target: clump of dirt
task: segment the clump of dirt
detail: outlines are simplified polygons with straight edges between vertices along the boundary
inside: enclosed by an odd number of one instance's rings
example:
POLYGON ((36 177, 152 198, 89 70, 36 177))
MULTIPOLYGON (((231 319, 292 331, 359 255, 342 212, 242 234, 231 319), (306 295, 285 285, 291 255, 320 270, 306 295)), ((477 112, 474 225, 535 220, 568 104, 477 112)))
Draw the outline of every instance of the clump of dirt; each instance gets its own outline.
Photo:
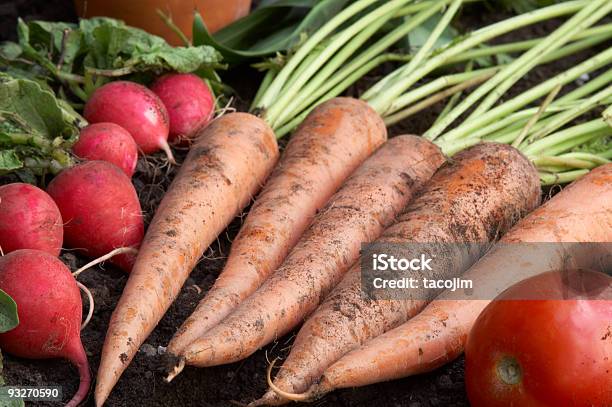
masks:
MULTIPOLYGON (((188 368, 169 385, 162 381, 159 351, 168 341, 213 283, 222 268, 233 238, 239 230, 241 219, 237 218, 208 250, 185 284, 177 299, 142 347, 106 402, 108 406, 231 406, 233 402, 247 403, 261 396, 266 389, 265 373, 269 361, 278 356, 282 358, 288 353, 294 334, 287 335, 241 362, 224 366, 202 369, 188 368)), ((316 402, 316 406, 388 407, 468 406, 463 379, 463 360, 460 359, 428 374, 360 388, 337 391, 316 402)), ((91 290, 96 305, 93 319, 81 334, 93 372, 97 371, 102 345, 110 317, 127 279, 127 275, 107 265, 81 273, 79 280, 91 290)), ((57 360, 31 361, 5 355, 5 372, 8 383, 16 385, 62 385, 65 402, 76 391, 78 384, 77 371, 68 362, 57 360)), ((71 0, 19 0, 0 4, 0 40, 14 39, 16 18, 20 16, 30 19, 75 20, 71 0)), ((160 154, 139 161, 133 181, 138 193, 148 223, 177 170, 177 166, 168 166, 160 154)), ((225 75, 225 81, 238 91, 235 106, 239 109, 246 109, 262 76, 246 67, 225 75)), ((430 126, 444 105, 440 103, 392 127, 389 134, 419 134, 430 126)), ((511 90, 513 94, 539 83, 560 70, 574 65, 578 59, 574 57, 535 70, 511 90)), ((499 19, 504 16, 469 7, 461 18, 466 27, 475 28, 499 19)), ((544 26, 528 27, 505 37, 502 41, 512 41, 544 35, 559 22, 551 22, 544 26)), ((390 70, 390 66, 384 66, 351 88, 346 94, 357 96, 390 70)), ((84 264, 87 259, 70 251, 65 251, 61 257, 73 270, 84 264)), ((187 151, 177 151, 177 161, 182 162, 187 151)), ((10 177, 0 178, 0 184, 16 181, 10 177)), ((42 405, 55 406, 59 403, 38 403, 42 405)), ((94 405, 91 396, 86 405, 94 405)), ((84 313, 88 303, 84 298, 84 313)))

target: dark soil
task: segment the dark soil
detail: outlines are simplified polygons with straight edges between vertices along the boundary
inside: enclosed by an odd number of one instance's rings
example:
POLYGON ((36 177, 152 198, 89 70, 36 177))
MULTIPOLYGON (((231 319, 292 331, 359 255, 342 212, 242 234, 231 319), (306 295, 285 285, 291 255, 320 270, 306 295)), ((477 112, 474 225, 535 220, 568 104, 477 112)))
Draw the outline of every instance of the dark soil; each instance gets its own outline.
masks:
MULTIPOLYGON (((293 336, 289 335, 268 346, 242 362, 224 366, 202 369, 188 368, 169 385, 164 383, 159 368, 158 347, 166 345, 172 335, 212 284, 223 265, 232 239, 241 225, 238 218, 207 252, 186 283, 178 298, 143 346, 113 391, 108 401, 108 406, 231 406, 233 401, 244 403, 257 399, 266 390, 265 373, 269 360, 287 355, 293 336)), ((315 406, 362 406, 366 407, 391 406, 421 407, 430 406, 467 406, 463 375, 463 360, 461 359, 429 374, 361 388, 337 391, 316 402, 315 406)), ((79 279, 92 291, 96 307, 92 321, 82 332, 82 338, 91 364, 92 372, 96 372, 106 329, 113 309, 119 298, 127 276, 109 266, 84 272, 79 279)), ((76 370, 67 362, 55 360, 31 361, 5 355, 5 375, 9 384, 22 385, 58 385, 63 387, 64 400, 68 400, 77 389, 78 377, 76 370)), ((70 0, 30 0, 0 1, 0 40, 14 39, 16 17, 56 20, 73 20, 75 16, 70 0)), ((140 159, 134 181, 148 222, 177 168, 164 168, 160 158, 140 159)), ((238 91, 240 98, 235 102, 238 108, 246 106, 259 82, 259 74, 242 67, 238 72, 226 74, 225 80, 238 91)), ((440 104, 391 128, 391 134, 411 133, 418 134, 429 127, 444 105, 440 104)), ((576 59, 569 58, 552 66, 544 66, 531 73, 512 92, 517 92, 540 82, 559 70, 574 65, 576 59)), ((505 16, 473 8, 465 13, 462 20, 465 27, 474 28, 505 16)), ((557 23, 553 22, 542 26, 529 27, 502 40, 530 39, 547 33, 557 23)), ((389 67, 384 67, 351 89, 347 94, 356 95, 379 77, 385 74, 389 67)), ((86 261, 67 250, 61 258, 74 269, 86 261)), ((186 152, 177 152, 180 161, 186 152)), ((94 405, 91 397, 86 405, 94 405)), ((84 300, 84 314, 88 305, 84 300)), ((11 182, 5 178, 0 183, 11 182)))

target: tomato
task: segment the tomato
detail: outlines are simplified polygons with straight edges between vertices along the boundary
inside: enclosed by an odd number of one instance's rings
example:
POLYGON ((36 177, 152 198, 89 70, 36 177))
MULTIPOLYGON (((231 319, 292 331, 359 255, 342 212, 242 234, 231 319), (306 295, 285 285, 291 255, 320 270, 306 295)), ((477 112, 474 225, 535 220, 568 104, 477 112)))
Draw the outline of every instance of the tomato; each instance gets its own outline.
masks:
POLYGON ((505 291, 485 308, 475 323, 469 335, 465 351, 465 364, 466 386, 469 400, 474 407, 518 406, 522 407, 557 406, 612 406, 612 278, 602 273, 583 270, 568 272, 548 272, 523 281, 505 291))

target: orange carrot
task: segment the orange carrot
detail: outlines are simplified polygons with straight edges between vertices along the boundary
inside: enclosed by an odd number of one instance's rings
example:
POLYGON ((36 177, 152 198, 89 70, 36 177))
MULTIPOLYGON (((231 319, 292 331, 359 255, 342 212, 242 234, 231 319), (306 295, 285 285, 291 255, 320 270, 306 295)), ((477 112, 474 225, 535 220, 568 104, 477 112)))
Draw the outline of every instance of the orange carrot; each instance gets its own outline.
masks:
MULTIPOLYGON (((397 223, 386 230, 376 242, 401 243, 466 242, 483 243, 490 242, 510 227, 518 217, 539 205, 540 191, 538 174, 532 164, 514 148, 498 144, 481 144, 457 154, 450 163, 439 170, 425 187, 421 195, 410 204, 397 223)), ((290 354, 275 380, 275 385, 281 390, 291 393, 303 392, 320 377, 324 370, 346 353, 364 342, 397 326, 423 308, 425 302, 408 299, 376 300, 364 296, 361 287, 360 266, 358 262, 299 331, 290 354)), ((476 245, 463 245, 447 255, 438 256, 439 272, 435 278, 451 278, 459 275, 476 262, 482 253, 476 245)), ((253 405, 287 403, 272 390, 253 405)), ((422 287, 411 291, 410 295, 429 299, 437 290, 422 287)), ((417 280, 431 276, 422 272, 422 276, 416 275, 417 280)))
POLYGON ((225 267, 215 283, 193 313, 185 322, 167 347, 170 354, 179 354, 186 346, 217 324, 260 286, 272 272, 277 269, 311 222, 316 213, 355 169, 363 161, 386 140, 386 128, 378 114, 364 102, 349 98, 336 98, 320 105, 307 117, 291 139, 282 156, 281 160, 250 211, 238 235, 234 240, 225 267))
POLYGON ((462 277, 473 281, 474 291, 470 297, 479 300, 469 300, 459 291, 443 293, 418 315, 402 325, 368 342, 343 357, 325 371, 320 382, 309 390, 310 396, 319 396, 334 389, 361 386, 430 371, 459 356, 463 351, 468 333, 480 313, 491 301, 486 298, 492 298, 505 289, 524 279, 552 269, 562 269, 571 257, 572 267, 599 268, 607 255, 609 263, 609 245, 591 245, 583 251, 573 245, 516 245, 516 243, 537 242, 612 242, 612 163, 594 170, 565 189, 521 221, 485 256, 462 277))
POLYGON ((173 378, 186 364, 203 367, 232 362, 246 358, 258 349, 292 329, 317 307, 320 301, 339 281, 344 274, 358 258, 362 243, 374 240, 387 227, 391 224, 408 203, 416 191, 422 187, 444 161, 443 155, 435 145, 421 137, 411 136, 401 136, 391 139, 357 169, 315 218, 312 225, 289 255, 284 263, 263 285, 222 322, 185 348, 177 365, 171 372, 169 379, 173 378))
POLYGON ((112 316, 103 348, 95 392, 96 405, 101 406, 142 343, 151 332, 178 294, 184 282, 204 251, 217 236, 249 202, 271 171, 278 157, 278 147, 273 133, 266 123, 253 115, 241 113, 232 113, 218 118, 205 128, 191 149, 179 172, 163 199, 149 227, 121 298, 112 316))

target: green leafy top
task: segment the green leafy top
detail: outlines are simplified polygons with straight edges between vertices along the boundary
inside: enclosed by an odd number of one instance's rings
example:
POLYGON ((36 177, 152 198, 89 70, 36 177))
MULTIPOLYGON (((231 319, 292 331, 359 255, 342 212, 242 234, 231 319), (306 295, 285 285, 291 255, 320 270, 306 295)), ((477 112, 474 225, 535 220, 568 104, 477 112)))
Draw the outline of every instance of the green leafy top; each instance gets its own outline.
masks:
POLYGON ((203 65, 217 65, 220 61, 220 56, 214 48, 206 46, 188 47, 173 47, 167 44, 164 39, 136 28, 130 27, 119 21, 107 18, 96 18, 88 20, 81 20, 79 27, 89 52, 85 59, 85 68, 112 69, 123 69, 128 68, 136 72, 153 71, 157 73, 170 70, 180 72, 192 72, 198 69, 203 65))
POLYGON ((77 138, 79 127, 85 121, 72 108, 55 96, 52 91, 31 80, 16 78, 0 73, 0 174, 17 170, 24 181, 32 183, 34 175, 41 175, 47 172, 55 173, 64 168, 72 165, 72 159, 69 153, 70 148, 77 138))
POLYGON ((125 25, 122 21, 102 17, 82 20, 78 25, 64 22, 54 22, 34 21, 26 23, 20 19, 18 23, 18 43, 8 42, 0 46, 0 66, 4 65, 13 75, 42 80, 54 85, 58 84, 66 88, 83 100, 96 88, 114 77, 122 77, 128 75, 133 79, 134 74, 158 75, 168 71, 189 72, 201 70, 210 74, 210 79, 218 80, 213 70, 221 67, 221 54, 213 48, 205 45, 192 47, 172 47, 163 39, 139 29, 125 25))

